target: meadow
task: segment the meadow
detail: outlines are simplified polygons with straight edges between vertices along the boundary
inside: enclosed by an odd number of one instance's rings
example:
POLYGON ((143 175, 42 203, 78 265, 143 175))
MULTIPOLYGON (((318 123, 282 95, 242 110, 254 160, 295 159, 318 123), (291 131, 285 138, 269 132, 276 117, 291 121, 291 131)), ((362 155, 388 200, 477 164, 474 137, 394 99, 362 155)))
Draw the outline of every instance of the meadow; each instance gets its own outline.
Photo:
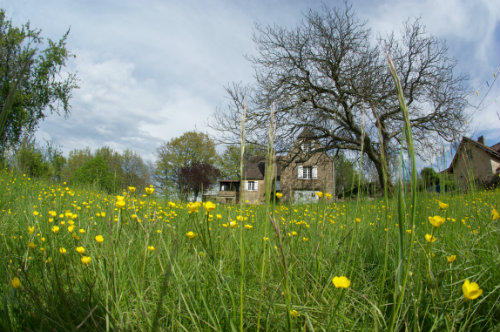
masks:
POLYGON ((195 202, 185 203, 164 201, 157 197, 152 186, 142 193, 130 188, 117 197, 96 191, 32 179, 3 169, 0 173, 0 251, 2 255, 0 266, 2 302, 0 308, 0 330, 109 331, 280 331, 291 330, 318 331, 500 331, 500 220, 497 212, 500 207, 500 190, 472 191, 466 194, 447 194, 419 193, 416 202, 414 227, 408 220, 410 203, 396 199, 359 199, 340 202, 321 194, 318 203, 302 205, 276 204, 258 206, 245 204, 237 206, 195 202))

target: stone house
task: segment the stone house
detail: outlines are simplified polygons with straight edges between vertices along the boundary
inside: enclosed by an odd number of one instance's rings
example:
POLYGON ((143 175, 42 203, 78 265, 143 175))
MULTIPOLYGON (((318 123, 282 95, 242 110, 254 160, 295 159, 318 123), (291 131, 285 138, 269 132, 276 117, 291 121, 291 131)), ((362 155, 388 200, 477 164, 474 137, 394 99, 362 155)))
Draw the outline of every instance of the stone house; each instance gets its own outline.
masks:
POLYGON ((458 186, 464 189, 468 188, 472 183, 479 186, 485 187, 494 183, 498 178, 500 171, 500 142, 490 147, 485 144, 484 137, 480 136, 477 141, 466 137, 463 137, 447 172, 453 175, 458 186))
MULTIPOLYGON (((289 153, 275 158, 272 166, 273 190, 282 193, 281 201, 306 202, 314 201, 318 199, 316 192, 332 193, 334 176, 333 175, 334 168, 333 159, 321 150, 321 145, 313 139, 312 133, 308 130, 304 130, 298 137, 289 153)), ((251 158, 245 163, 243 173, 243 182, 224 180, 220 181, 220 190, 216 201, 223 202, 237 202, 240 198, 252 204, 259 204, 265 202, 265 178, 267 167, 265 157, 257 156, 251 158), (226 188, 230 188, 232 192, 228 194, 226 188)))

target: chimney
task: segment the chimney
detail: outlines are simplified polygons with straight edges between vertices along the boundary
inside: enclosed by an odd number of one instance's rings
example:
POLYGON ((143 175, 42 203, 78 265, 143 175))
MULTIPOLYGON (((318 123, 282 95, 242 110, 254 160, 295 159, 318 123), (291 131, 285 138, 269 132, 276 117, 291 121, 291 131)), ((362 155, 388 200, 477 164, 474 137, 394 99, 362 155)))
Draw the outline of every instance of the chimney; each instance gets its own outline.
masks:
POLYGON ((477 141, 482 144, 484 145, 485 143, 484 136, 479 136, 477 141))

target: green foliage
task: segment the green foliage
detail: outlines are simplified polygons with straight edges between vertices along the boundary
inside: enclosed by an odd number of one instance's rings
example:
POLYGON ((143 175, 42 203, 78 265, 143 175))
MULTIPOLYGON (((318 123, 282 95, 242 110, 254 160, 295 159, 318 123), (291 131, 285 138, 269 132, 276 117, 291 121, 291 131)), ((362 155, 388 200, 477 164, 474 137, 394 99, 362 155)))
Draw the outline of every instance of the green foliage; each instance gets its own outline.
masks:
POLYGON ((50 165, 48 161, 46 161, 41 151, 36 148, 34 144, 23 144, 17 151, 16 156, 18 168, 20 172, 28 175, 32 177, 48 177, 50 170, 50 165))
MULTIPOLYGON (((224 179, 239 180, 240 178, 240 147, 236 145, 229 145, 224 151, 220 157, 218 164, 218 167, 221 171, 221 175, 224 179)), ((265 156, 266 152, 265 147, 259 146, 255 144, 247 143, 245 146, 245 150, 244 161, 246 161, 250 158, 254 156, 265 156)))
POLYGON ((206 134, 194 131, 190 131, 185 133, 179 137, 173 139, 168 142, 164 142, 157 150, 156 175, 164 191, 167 191, 169 187, 174 186, 182 193, 182 189, 179 183, 179 177, 181 169, 188 167, 195 164, 201 164, 215 166, 218 159, 214 141, 206 134))
POLYGON ((75 184, 80 184, 97 185, 101 189, 111 193, 115 192, 121 188, 117 187, 114 181, 113 175, 110 171, 109 167, 105 160, 101 156, 97 156, 87 161, 79 168, 74 172, 71 178, 71 182, 75 184))
POLYGON ((34 29, 27 23, 18 28, 13 26, 11 20, 6 19, 4 10, 0 10, 0 148, 2 153, 9 147, 16 146, 23 136, 34 132, 40 120, 44 119, 49 112, 58 112, 62 110, 66 115, 70 109, 69 100, 73 89, 76 88, 76 78, 74 74, 62 75, 62 69, 71 55, 66 48, 66 41, 69 31, 57 42, 50 40, 45 41, 41 36, 41 31, 34 29))

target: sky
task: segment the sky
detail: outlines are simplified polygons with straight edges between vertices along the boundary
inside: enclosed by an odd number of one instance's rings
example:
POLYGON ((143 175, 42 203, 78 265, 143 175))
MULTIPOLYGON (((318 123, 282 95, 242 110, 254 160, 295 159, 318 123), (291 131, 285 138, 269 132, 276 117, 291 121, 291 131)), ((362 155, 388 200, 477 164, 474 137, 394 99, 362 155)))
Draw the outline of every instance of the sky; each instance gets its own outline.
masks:
MULTIPOLYGON (((91 0, 0 0, 0 6, 17 27, 29 20, 32 27, 41 28, 43 37, 57 40, 70 28, 67 47, 76 57, 71 59, 64 71, 77 73, 79 89, 74 90, 71 100, 72 110, 68 117, 50 116, 41 123, 36 135, 38 142, 50 141, 60 148, 66 156, 74 149, 110 147, 120 152, 128 148, 138 153, 146 160, 156 161, 156 148, 163 143, 192 130, 215 134, 207 125, 217 108, 224 108, 229 101, 224 88, 232 82, 252 83, 254 71, 246 56, 255 54, 252 34, 256 24, 295 27, 309 9, 321 10, 323 4, 344 7, 344 1, 284 0, 91 0)), ((428 32, 446 42, 449 49, 449 55, 457 60, 457 72, 468 76, 470 112, 469 130, 463 134, 473 138, 484 134, 487 144, 491 145, 500 141, 500 84, 493 75, 500 76, 500 0, 389 0, 383 1, 353 0, 352 4, 359 17, 365 20, 374 33, 384 35, 391 31, 399 32, 405 19, 420 17, 428 32)))

